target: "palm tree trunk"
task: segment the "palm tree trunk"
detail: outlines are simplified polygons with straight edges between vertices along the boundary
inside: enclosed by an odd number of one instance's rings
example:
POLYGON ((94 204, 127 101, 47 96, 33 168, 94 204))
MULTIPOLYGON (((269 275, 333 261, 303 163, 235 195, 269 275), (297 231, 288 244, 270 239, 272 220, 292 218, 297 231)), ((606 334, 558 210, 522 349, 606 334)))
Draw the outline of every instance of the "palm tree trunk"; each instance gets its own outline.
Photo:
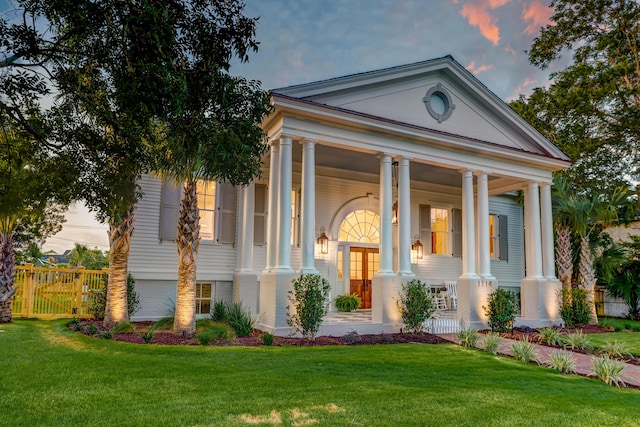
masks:
POLYGON ((16 290, 15 285, 15 280, 16 268, 14 251, 13 246, 13 233, 5 230, 0 230, 0 323, 8 323, 12 322, 12 296, 16 290))
POLYGON ((199 233, 199 210, 197 203, 196 183, 188 180, 185 185, 183 198, 181 204, 178 222, 177 244, 178 256, 178 277, 176 301, 176 309, 173 328, 173 333, 177 335, 181 334, 192 335, 195 331, 195 303, 197 255, 200 240, 199 233))
POLYGON ((571 243, 571 230, 569 226, 565 225, 558 225, 556 228, 556 264, 558 272, 558 277, 562 284, 562 289, 570 289, 572 285, 573 263, 573 257, 571 243))
POLYGON ((579 285, 583 290, 587 291, 587 299, 589 303, 591 311, 591 320, 590 324, 598 324, 598 319, 595 304, 595 288, 596 278, 594 273, 593 258, 589 243, 589 236, 582 236, 580 242, 580 250, 579 279, 579 285))
POLYGON ((130 239, 134 230, 134 211, 135 207, 131 206, 127 211, 123 217, 119 220, 110 219, 110 238, 109 271, 107 290, 107 297, 105 311, 105 317, 103 323, 105 327, 110 328, 114 327, 116 323, 123 323, 129 321, 127 293, 128 259, 130 247, 130 239))

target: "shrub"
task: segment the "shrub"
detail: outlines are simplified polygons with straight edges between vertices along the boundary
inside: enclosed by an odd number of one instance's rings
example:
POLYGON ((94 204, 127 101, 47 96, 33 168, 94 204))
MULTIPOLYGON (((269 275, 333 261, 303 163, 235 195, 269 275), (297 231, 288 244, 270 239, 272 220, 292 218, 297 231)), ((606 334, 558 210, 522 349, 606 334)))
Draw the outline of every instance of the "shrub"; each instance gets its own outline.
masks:
POLYGON ((593 374, 600 380, 609 385, 614 385, 618 387, 624 386, 624 383, 622 379, 622 371, 624 367, 623 363, 610 359, 608 355, 604 355, 602 358, 593 358, 593 374))
POLYGON ((134 332, 134 326, 129 322, 117 323, 117 321, 112 331, 114 333, 134 332))
POLYGON ((563 343, 562 335, 558 329, 551 327, 547 327, 539 330, 539 333, 541 342, 554 346, 559 345, 563 343))
POLYGON ((570 353, 566 351, 556 351, 550 354, 550 359, 547 365, 548 366, 562 373, 566 373, 566 374, 575 372, 575 366, 576 360, 575 356, 570 353))
POLYGON ((345 294, 343 295, 339 295, 335 300, 335 304, 337 309, 342 312, 351 312, 356 310, 360 308, 361 304, 361 300, 359 296, 355 294, 345 294))
POLYGON ((171 330, 174 322, 174 317, 164 317, 154 323, 151 327, 151 329, 158 331, 166 331, 171 330))
POLYGON ((143 340, 144 343, 147 344, 151 343, 152 340, 154 335, 154 331, 150 329, 149 331, 143 332, 140 335, 143 340))
POLYGON ((517 297, 515 293, 511 291, 498 288, 489 295, 488 303, 488 307, 482 307, 489 318, 489 325, 493 331, 502 332, 506 332, 513 324, 517 310, 517 297))
POLYGON ((593 349, 593 345, 589 336, 581 332, 575 332, 577 333, 568 334, 563 336, 563 340, 564 344, 572 349, 593 349))
POLYGON ((460 341, 460 345, 464 347, 471 347, 471 348, 475 347, 477 341, 479 337, 479 334, 477 330, 470 328, 463 328, 455 334, 460 341))
POLYGON ((227 305, 226 311, 227 317, 227 323, 234 331, 237 336, 247 336, 252 332, 255 324, 255 319, 252 317, 249 309, 244 307, 241 302, 235 302, 227 305))
POLYGON ((487 334, 484 341, 484 350, 489 353, 496 354, 502 339, 498 334, 492 332, 487 334))
POLYGON ((200 333, 196 337, 201 345, 206 345, 213 341, 218 340, 233 340, 233 335, 225 324, 217 323, 210 327, 212 328, 207 329, 200 333))
POLYGON ((113 338, 113 331, 109 330, 110 331, 106 331, 100 332, 99 337, 103 339, 107 339, 109 340, 113 338))
MULTIPOLYGON (((96 290, 90 291, 91 297, 89 305, 89 312, 95 319, 102 320, 104 319, 106 306, 107 292, 107 280, 106 278, 102 280, 102 287, 96 290)), ((135 291, 135 279, 130 273, 127 278, 127 303, 128 315, 131 316, 138 310, 140 304, 139 299, 139 295, 135 291)))
POLYGON ((75 331, 80 331, 82 328, 82 324, 80 320, 76 318, 73 319, 67 323, 67 327, 75 331))
POLYGON ((402 289, 400 293, 400 298, 397 302, 397 306, 401 314, 402 318, 407 330, 414 333, 419 333, 423 332, 424 325, 425 321, 429 319, 435 310, 434 304, 430 290, 427 284, 417 279, 414 279, 402 285, 402 289))
POLYGON ((330 287, 326 279, 317 274, 302 274, 301 276, 293 280, 293 289, 288 292, 288 299, 292 305, 288 306, 287 323, 306 338, 314 340, 326 313, 330 287))
POLYGON ((561 292, 560 314, 567 328, 578 328, 588 324, 591 320, 591 309, 587 291, 576 288, 569 289, 562 289, 561 292))
POLYGON ((89 334, 93 335, 97 333, 98 331, 98 327, 94 324, 89 324, 86 328, 86 332, 89 334))
POLYGON ((626 343, 617 340, 613 340, 615 341, 606 343, 602 350, 605 354, 612 358, 623 359, 629 357, 633 357, 626 343))
POLYGON ((536 361, 535 344, 529 341, 528 337, 524 337, 521 341, 516 342, 511 345, 511 349, 513 353, 513 357, 517 360, 524 361, 522 362, 536 361))
POLYGON ((273 334, 266 332, 261 335, 263 345, 268 346, 272 346, 275 338, 273 334))
POLYGON ((227 306, 226 302, 220 300, 216 300, 212 308, 211 315, 212 320, 218 322, 227 322, 227 306))

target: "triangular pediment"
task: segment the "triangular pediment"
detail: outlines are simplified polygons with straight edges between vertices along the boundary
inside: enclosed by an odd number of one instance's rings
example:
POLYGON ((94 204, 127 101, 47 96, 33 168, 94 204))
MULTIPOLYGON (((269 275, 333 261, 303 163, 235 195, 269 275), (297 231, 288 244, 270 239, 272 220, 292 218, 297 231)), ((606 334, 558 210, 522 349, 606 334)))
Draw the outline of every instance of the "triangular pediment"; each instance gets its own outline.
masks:
POLYGON ((273 90, 273 93, 315 104, 366 115, 395 122, 454 135, 503 147, 568 161, 564 154, 522 119, 501 100, 451 57, 446 57, 403 66, 273 90))

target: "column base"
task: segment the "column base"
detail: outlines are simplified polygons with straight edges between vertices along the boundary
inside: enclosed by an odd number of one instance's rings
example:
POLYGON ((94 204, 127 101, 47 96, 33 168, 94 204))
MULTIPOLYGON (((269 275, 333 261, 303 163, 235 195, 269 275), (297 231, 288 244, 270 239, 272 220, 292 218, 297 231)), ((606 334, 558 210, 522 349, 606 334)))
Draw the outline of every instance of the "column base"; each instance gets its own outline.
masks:
POLYGON ((256 273, 247 271, 241 271, 234 274, 233 281, 233 301, 241 303, 251 311, 251 315, 255 317, 259 312, 259 285, 258 276, 256 273))
POLYGON ((458 296, 457 315, 463 326, 475 329, 486 329, 488 326, 488 317, 483 307, 487 307, 490 293, 498 288, 498 284, 497 280, 488 280, 475 275, 462 275, 457 280, 457 298, 458 296))
POLYGON ((289 303, 288 298, 288 293, 292 288, 292 281, 300 275, 294 271, 289 269, 288 271, 264 272, 260 275, 259 298, 259 306, 260 310, 257 325, 258 329, 280 336, 285 336, 289 334, 291 330, 287 323, 287 316, 289 303))
POLYGON ((372 323, 377 323, 382 324, 382 332, 398 332, 403 326, 402 319, 397 304, 402 288, 402 284, 407 282, 407 278, 401 278, 394 274, 378 273, 372 278, 372 323))
POLYGON ((549 279, 541 277, 531 277, 524 279, 521 283, 522 317, 521 322, 529 326, 534 327, 556 325, 561 323, 559 295, 561 284, 557 278, 549 279))

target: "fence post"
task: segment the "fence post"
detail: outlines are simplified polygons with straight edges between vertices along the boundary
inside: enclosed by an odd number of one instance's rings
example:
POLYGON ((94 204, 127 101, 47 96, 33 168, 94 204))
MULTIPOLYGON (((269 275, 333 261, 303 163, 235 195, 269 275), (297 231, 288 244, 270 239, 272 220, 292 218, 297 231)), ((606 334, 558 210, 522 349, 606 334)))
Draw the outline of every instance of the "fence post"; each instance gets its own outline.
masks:
POLYGON ((75 276, 75 280, 72 300, 71 314, 76 318, 80 313, 82 296, 82 292, 83 286, 85 279, 85 266, 78 266, 77 268, 78 272, 75 276))
POLYGON ((34 272, 33 268, 35 264, 28 263, 25 264, 23 297, 23 312, 26 317, 30 317, 33 311, 34 297, 34 283, 35 283, 33 278, 34 272))

